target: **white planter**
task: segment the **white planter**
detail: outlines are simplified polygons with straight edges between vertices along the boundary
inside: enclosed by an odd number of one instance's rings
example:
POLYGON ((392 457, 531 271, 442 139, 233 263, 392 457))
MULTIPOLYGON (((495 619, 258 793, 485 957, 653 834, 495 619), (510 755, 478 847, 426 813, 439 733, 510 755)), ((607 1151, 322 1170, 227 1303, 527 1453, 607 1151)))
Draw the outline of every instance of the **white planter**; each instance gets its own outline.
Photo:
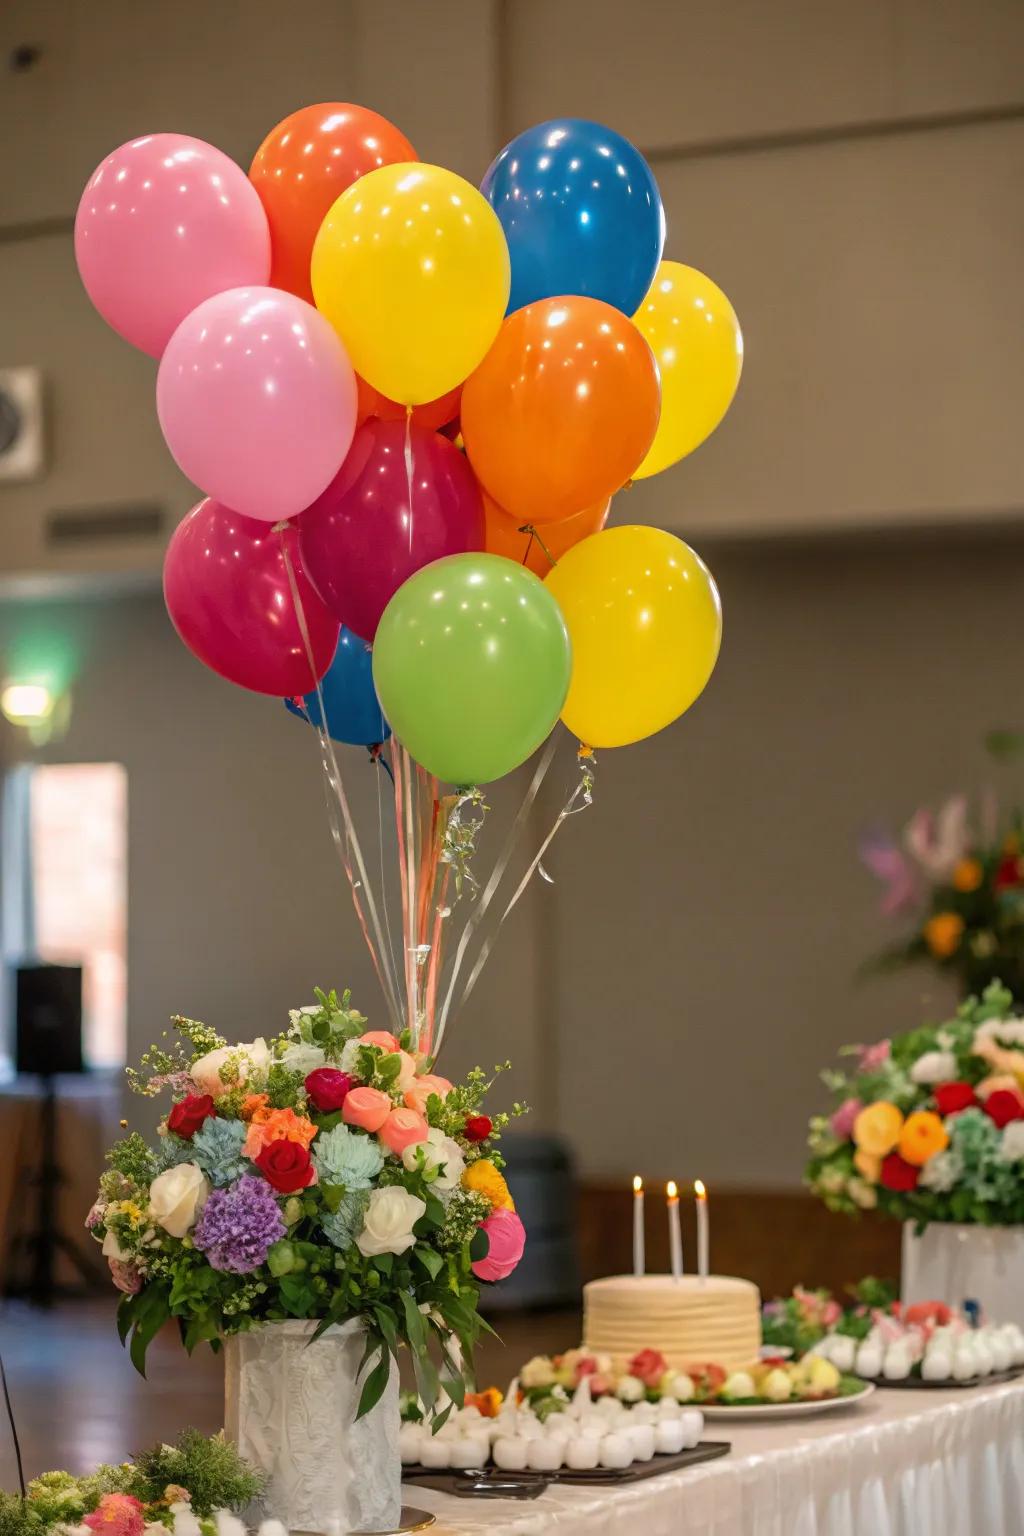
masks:
POLYGON ((993 1227, 939 1223, 931 1223, 920 1237, 915 1236, 913 1223, 906 1222, 903 1231, 901 1295, 904 1303, 938 1300, 957 1307, 967 1300, 979 1301, 985 1321, 1024 1323, 1024 1227, 993 1227))
POLYGON ((309 1342, 317 1324, 298 1320, 263 1325, 225 1340, 225 1430, 242 1455, 268 1478, 262 1501, 266 1514, 282 1521, 289 1533, 390 1531, 399 1525, 401 1506, 401 1469, 398 1445, 399 1413, 397 1370, 393 1369, 386 1390, 373 1410, 357 1422, 356 1413, 362 1384, 356 1377, 366 1338, 360 1321, 331 1326, 319 1340, 309 1342))

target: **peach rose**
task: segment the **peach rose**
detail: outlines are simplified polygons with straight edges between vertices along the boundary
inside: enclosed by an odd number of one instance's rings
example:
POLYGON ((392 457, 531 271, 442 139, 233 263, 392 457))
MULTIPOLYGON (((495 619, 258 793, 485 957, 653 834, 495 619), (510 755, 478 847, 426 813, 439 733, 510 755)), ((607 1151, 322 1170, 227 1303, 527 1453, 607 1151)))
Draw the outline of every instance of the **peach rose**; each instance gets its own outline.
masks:
POLYGON ((441 1076, 428 1073, 416 1078, 405 1094, 405 1105, 421 1114, 426 1115, 427 1102, 431 1095, 435 1094, 443 1100, 454 1086, 449 1080, 441 1076))
POLYGON ((258 1109, 251 1120, 242 1150, 244 1155, 255 1160, 270 1143, 280 1140, 292 1141, 307 1149, 317 1133, 317 1128, 308 1118, 298 1115, 290 1108, 267 1111, 265 1106, 258 1109))
POLYGON ((381 1141, 388 1150, 397 1156, 401 1155, 406 1148, 426 1141, 428 1134, 427 1122, 422 1115, 410 1108, 394 1108, 389 1113, 378 1133, 381 1141))
POLYGON ((357 1128, 373 1133, 380 1130, 392 1109, 392 1103, 387 1094, 369 1087, 358 1087, 350 1090, 346 1097, 341 1113, 343 1121, 357 1128))
POLYGON ((880 1156, 858 1149, 853 1156, 854 1165, 864 1180, 873 1184, 878 1182, 880 1178, 882 1160, 880 1156))
POLYGON ((395 1036, 390 1031, 369 1031, 360 1036, 358 1043, 368 1046, 376 1047, 390 1054, 399 1050, 399 1045, 395 1036))
POLYGON ((893 1104, 883 1100, 871 1104, 860 1111, 853 1124, 853 1139, 857 1146, 872 1155, 883 1157, 896 1148, 905 1120, 900 1110, 893 1104))
POLYGON ((412 1055, 400 1048, 397 1054, 401 1063, 399 1074, 394 1085, 404 1096, 414 1085, 416 1073, 416 1063, 412 1055))

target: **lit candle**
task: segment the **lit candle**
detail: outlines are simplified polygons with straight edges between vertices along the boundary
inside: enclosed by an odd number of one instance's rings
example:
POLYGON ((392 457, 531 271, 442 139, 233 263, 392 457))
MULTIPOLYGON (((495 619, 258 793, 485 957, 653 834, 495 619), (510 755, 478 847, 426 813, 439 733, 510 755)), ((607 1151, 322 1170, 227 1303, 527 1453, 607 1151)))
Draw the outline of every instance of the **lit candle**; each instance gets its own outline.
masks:
POLYGON ((635 1276, 642 1276, 645 1272, 644 1192, 642 1178, 634 1175, 633 1184, 633 1272, 635 1276))
POLYGON ((696 1199, 698 1264, 698 1272, 702 1282, 707 1279, 709 1272, 709 1231, 707 1197, 706 1187, 700 1179, 694 1181, 694 1191, 696 1199))
POLYGON ((679 1279, 683 1273, 683 1259, 678 1190, 674 1181, 669 1181, 666 1188, 672 1277, 679 1279))

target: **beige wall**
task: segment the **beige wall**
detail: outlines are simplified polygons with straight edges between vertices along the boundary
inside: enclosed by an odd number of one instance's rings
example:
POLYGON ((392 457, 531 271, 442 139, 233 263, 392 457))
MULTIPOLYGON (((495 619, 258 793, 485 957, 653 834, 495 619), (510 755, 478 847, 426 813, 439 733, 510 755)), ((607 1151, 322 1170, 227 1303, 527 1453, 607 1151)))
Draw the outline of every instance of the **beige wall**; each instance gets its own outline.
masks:
MULTIPOLYGON (((836 1043, 915 1021, 924 1003, 920 977, 853 991, 851 971, 882 933, 852 851, 861 824, 975 777, 982 730, 1013 716, 1019 694, 1021 545, 980 532, 988 523, 1018 524, 1024 497, 1020 391, 1024 7, 1012 0, 784 0, 780 3, 580 0, 317 0, 287 8, 255 0, 184 0, 157 9, 122 0, 11 0, 0 11, 0 61, 20 41, 44 47, 36 70, 0 77, 0 141, 9 149, 0 191, 0 365, 36 362, 46 373, 52 423, 50 470, 38 483, 0 487, 0 573, 158 570, 163 539, 56 555, 44 542, 48 512, 158 501, 169 529, 193 497, 166 455, 153 417, 153 364, 118 341, 93 314, 74 274, 69 231, 79 187, 104 151, 139 131, 174 128, 213 139, 245 164, 265 130, 295 105, 327 97, 359 98, 396 118, 424 154, 477 179, 502 140, 541 117, 574 111, 610 121, 650 153, 669 208, 669 254, 707 268, 734 298, 746 331, 747 375, 726 426, 693 460, 618 499, 615 517, 655 521, 694 537, 718 573, 726 607, 726 647, 713 686, 689 719, 651 743, 601 760, 596 808, 567 825, 547 864, 553 876, 515 915, 452 1046, 451 1065, 515 1055, 518 1090, 572 1135, 588 1172, 629 1174, 643 1143, 649 1171, 793 1183, 799 1174, 801 1124, 816 1102, 815 1072, 836 1043)), ((190 661, 171 633, 155 593, 46 609, 52 627, 69 629, 82 660, 71 732, 58 756, 125 760, 131 783, 130 1033, 136 1049, 174 1008, 197 1012, 241 1033, 269 1025, 316 980, 350 979, 374 1016, 381 1014, 327 835, 312 743, 276 705, 229 689, 190 661)), ((20 601, 0 606, 0 659, 32 615, 20 601)), ((362 814, 376 820, 372 783, 353 758, 362 814)))

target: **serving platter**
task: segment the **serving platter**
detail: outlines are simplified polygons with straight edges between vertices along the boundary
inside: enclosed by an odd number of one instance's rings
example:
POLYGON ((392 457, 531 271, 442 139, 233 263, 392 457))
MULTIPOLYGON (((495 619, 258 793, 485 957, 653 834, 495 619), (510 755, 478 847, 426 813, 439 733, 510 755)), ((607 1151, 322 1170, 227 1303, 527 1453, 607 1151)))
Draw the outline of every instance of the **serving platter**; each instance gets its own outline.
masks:
POLYGON ((722 1457, 730 1451, 731 1445, 726 1441, 701 1441, 696 1446, 674 1454, 657 1454, 648 1461, 638 1461, 623 1469, 607 1469, 573 1470, 565 1467, 553 1472, 509 1471, 490 1466, 479 1469, 445 1469, 429 1468, 416 1464, 402 1466, 402 1480, 464 1497, 535 1498, 552 1482, 592 1486, 614 1486, 636 1482, 722 1457))
POLYGON ((702 1403, 698 1405, 706 1420, 779 1418, 784 1417, 810 1417, 829 1412, 837 1412, 864 1402, 876 1389, 875 1383, 864 1381, 862 1390, 824 1399, 802 1400, 793 1400, 776 1403, 767 1402, 759 1403, 747 1401, 734 1404, 714 1403, 702 1403))

